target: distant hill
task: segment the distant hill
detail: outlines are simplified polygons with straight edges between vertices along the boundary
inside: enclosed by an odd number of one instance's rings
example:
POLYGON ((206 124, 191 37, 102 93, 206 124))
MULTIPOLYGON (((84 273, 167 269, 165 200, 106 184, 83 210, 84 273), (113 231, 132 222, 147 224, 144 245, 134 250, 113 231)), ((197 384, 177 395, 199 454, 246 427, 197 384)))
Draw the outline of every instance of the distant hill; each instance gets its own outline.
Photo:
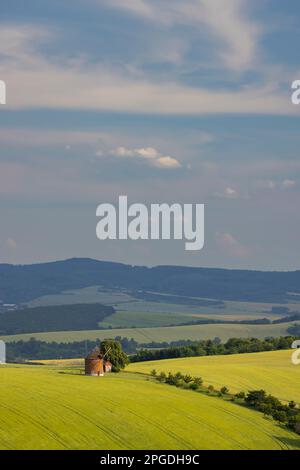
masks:
POLYGON ((99 323, 106 317, 114 313, 114 307, 106 306, 99 304, 77 304, 75 305, 70 305, 28 308, 0 314, 0 335, 7 335, 27 333, 46 332, 65 331, 74 330, 78 331, 82 330, 97 329, 99 323))
POLYGON ((12 265, 4 264, 0 265, 0 301, 7 303, 20 303, 29 301, 43 295, 56 294, 65 290, 82 288, 94 285, 101 285, 108 288, 147 291, 159 293, 166 293, 179 296, 199 297, 222 300, 249 301, 272 303, 286 303, 290 297, 290 293, 300 293, 300 271, 288 272, 269 272, 207 268, 198 268, 174 266, 160 266, 152 268, 86 259, 75 258, 63 261, 29 265, 12 265))

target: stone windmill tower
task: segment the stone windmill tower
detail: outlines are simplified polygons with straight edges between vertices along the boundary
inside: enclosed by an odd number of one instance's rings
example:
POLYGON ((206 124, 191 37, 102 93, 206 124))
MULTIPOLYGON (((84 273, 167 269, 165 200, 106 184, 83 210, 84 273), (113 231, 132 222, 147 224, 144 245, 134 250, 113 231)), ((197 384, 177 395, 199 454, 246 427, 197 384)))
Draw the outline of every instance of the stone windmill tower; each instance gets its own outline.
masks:
POLYGON ((104 355, 101 352, 99 347, 95 347, 85 358, 85 375, 92 376, 102 376, 106 373, 111 371, 112 366, 109 360, 104 360, 110 350, 106 351, 104 355))

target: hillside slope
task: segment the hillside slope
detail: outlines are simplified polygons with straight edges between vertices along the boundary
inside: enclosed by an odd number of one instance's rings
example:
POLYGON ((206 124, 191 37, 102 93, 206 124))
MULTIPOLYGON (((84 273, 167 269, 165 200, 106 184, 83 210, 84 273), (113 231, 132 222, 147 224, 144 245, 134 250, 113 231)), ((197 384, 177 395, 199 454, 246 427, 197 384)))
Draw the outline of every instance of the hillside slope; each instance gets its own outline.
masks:
POLYGON ((273 351, 250 354, 241 354, 225 356, 195 357, 146 362, 133 364, 129 365, 129 370, 136 372, 143 372, 148 373, 155 368, 157 371, 174 372, 179 371, 183 373, 202 377, 206 385, 210 384, 219 389, 223 386, 229 387, 232 392, 245 391, 256 389, 264 389, 283 401, 294 400, 300 404, 300 366, 296 366, 291 363, 291 351, 273 351))
POLYGON ((69 260, 31 265, 12 265, 4 264, 0 265, 0 299, 6 303, 19 303, 28 301, 44 295, 56 294, 69 289, 76 289, 90 286, 101 285, 105 287, 132 290, 140 297, 149 296, 151 292, 173 294, 179 302, 180 296, 199 297, 209 299, 215 299, 266 302, 285 302, 291 297, 290 293, 299 293, 300 283, 300 271, 290 272, 266 272, 239 270, 232 270, 209 268, 197 268, 174 266, 160 266, 151 268, 140 266, 134 266, 117 263, 99 261, 88 259, 71 259, 69 260))
POLYGON ((114 307, 98 304, 78 304, 74 305, 67 305, 29 308, 12 311, 0 314, 0 335, 7 335, 47 331, 54 331, 85 330, 89 328, 98 328, 98 324, 110 315, 114 313, 114 307))
POLYGON ((0 405, 2 425, 0 429, 0 449, 179 449, 291 449, 300 448, 300 441, 296 435, 266 419, 259 413, 222 400, 148 381, 135 374, 126 373, 97 378, 61 373, 57 367, 35 366, 1 366, 0 371, 0 405))

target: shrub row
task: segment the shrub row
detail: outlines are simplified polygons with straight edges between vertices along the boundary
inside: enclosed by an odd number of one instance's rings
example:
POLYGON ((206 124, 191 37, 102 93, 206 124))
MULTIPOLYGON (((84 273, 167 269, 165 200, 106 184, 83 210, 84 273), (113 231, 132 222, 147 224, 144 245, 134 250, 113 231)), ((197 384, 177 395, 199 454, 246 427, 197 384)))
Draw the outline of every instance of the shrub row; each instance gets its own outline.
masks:
POLYGON ((158 374, 154 368, 151 372, 151 376, 155 378, 159 382, 164 383, 181 388, 189 389, 195 391, 201 391, 205 393, 213 394, 219 397, 226 397, 239 404, 242 405, 253 408, 266 416, 270 416, 276 421, 284 425, 298 434, 300 434, 300 410, 298 406, 294 401, 290 401, 287 405, 283 404, 279 399, 269 394, 264 390, 257 390, 249 391, 248 393, 242 392, 232 395, 227 387, 223 386, 220 390, 215 390, 212 384, 205 388, 203 385, 203 379, 200 377, 194 377, 190 375, 185 375, 180 372, 174 373, 169 372, 168 374, 162 372, 158 374))

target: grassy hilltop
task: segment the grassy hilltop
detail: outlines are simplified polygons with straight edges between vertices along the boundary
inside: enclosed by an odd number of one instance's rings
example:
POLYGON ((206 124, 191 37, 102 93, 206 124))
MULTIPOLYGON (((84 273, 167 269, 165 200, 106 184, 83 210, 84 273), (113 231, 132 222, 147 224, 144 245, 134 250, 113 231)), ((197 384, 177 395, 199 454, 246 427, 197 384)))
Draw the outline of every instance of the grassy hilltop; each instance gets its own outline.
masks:
POLYGON ((300 404, 300 366, 296 366, 291 363, 291 351, 275 351, 250 354, 240 354, 234 355, 197 357, 174 359, 136 363, 129 366, 129 370, 135 372, 149 373, 154 369, 159 371, 188 374, 202 377, 205 383, 219 389, 223 386, 227 386, 233 393, 261 388, 274 395, 282 401, 294 400, 300 404))
POLYGON ((260 413, 220 399, 154 382, 141 375, 128 372, 97 378, 78 375, 78 369, 69 368, 68 363, 54 366, 0 366, 0 403, 2 424, 0 428, 0 449, 200 449, 300 449, 300 441, 295 434, 267 419, 260 413))

